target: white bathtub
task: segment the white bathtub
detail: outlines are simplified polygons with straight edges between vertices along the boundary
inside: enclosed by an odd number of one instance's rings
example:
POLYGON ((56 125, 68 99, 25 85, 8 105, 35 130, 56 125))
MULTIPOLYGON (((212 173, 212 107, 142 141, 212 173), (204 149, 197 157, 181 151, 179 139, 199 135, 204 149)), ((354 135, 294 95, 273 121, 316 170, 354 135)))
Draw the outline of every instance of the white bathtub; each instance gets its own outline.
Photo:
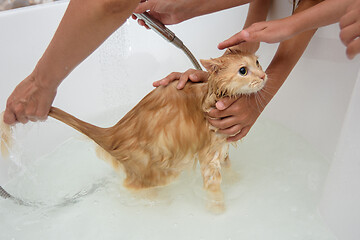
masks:
MULTIPOLYGON (((360 89, 359 58, 352 61, 345 59, 345 50, 338 38, 338 26, 334 25, 319 30, 313 39, 305 53, 280 91, 263 113, 259 121, 263 119, 276 122, 300 136, 324 157, 333 160, 324 189, 317 190, 323 195, 316 204, 329 227, 339 240, 360 240, 360 149, 360 129, 358 125, 360 118, 360 89)), ((80 118, 95 123, 115 123, 117 108, 121 114, 139 101, 152 87, 151 83, 165 76, 172 71, 183 71, 191 67, 191 63, 180 50, 169 44, 151 31, 146 31, 130 20, 68 76, 59 89, 54 105, 74 114, 80 118), (106 120, 99 118, 101 114, 110 112, 114 112, 106 120), (80 91, 85 84, 87 89, 80 91)), ((0 110, 4 109, 7 98, 17 84, 31 72, 50 40, 67 6, 66 1, 56 3, 8 11, 0 13, 0 110)), ((221 52, 216 49, 217 44, 240 29, 245 19, 247 7, 241 7, 230 10, 194 19, 170 28, 177 34, 198 59, 221 56, 221 52)), ((33 160, 53 151, 61 143, 76 133, 53 120, 48 123, 37 123, 18 130, 26 133, 20 150, 23 161, 29 166, 33 160)), ((13 176, 9 170, 13 167, 11 161, 0 159, 0 185, 6 184, 13 176)), ((262 44, 258 54, 263 67, 267 66, 277 46, 262 44)), ((288 15, 291 8, 290 4, 284 9, 275 5, 272 15, 276 17, 288 15)), ((291 233, 286 239, 314 239, 298 235, 291 238, 291 233)), ((0 237, 7 229, 2 230, 0 225, 0 237)), ((231 239, 238 239, 235 234, 231 239)))

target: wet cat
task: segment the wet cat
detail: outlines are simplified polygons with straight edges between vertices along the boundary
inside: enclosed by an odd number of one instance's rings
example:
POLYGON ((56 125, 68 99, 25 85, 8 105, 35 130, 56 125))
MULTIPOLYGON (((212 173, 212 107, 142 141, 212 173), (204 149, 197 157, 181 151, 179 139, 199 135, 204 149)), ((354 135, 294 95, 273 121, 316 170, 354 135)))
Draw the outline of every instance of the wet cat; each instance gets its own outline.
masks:
POLYGON ((52 107, 49 113, 50 116, 63 122, 81 132, 96 142, 115 168, 122 168, 126 175, 124 184, 127 188, 136 189, 142 189, 165 185, 175 178, 185 169, 194 166, 195 161, 199 161, 205 189, 210 197, 209 203, 211 208, 224 209, 223 195, 220 188, 221 180, 221 166, 229 166, 228 150, 230 145, 226 140, 226 136, 219 134, 212 130, 206 118, 206 114, 215 104, 218 99, 225 96, 234 97, 244 94, 254 93, 262 89, 266 81, 266 76, 254 55, 240 52, 229 51, 221 57, 209 60, 201 60, 202 65, 206 68, 209 74, 208 83, 187 83, 183 90, 176 90, 177 81, 171 83, 165 87, 161 86, 153 90, 146 96, 113 127, 101 128, 82 121, 57 108, 52 107))

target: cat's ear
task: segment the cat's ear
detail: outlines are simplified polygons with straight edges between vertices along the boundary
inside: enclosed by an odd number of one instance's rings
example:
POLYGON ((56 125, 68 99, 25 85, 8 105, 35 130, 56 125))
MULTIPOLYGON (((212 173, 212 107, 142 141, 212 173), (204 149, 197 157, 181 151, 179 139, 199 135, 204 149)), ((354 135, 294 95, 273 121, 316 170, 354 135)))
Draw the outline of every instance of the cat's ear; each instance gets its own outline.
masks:
POLYGON ((207 60, 200 59, 200 61, 201 63, 208 72, 217 72, 219 70, 220 66, 220 64, 221 64, 219 60, 215 59, 211 59, 207 60))

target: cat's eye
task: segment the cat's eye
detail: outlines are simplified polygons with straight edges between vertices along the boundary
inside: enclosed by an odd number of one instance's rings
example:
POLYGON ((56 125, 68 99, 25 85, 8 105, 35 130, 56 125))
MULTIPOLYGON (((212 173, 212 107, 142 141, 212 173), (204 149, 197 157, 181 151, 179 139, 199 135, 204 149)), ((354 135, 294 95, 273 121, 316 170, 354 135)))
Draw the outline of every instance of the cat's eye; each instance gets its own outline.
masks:
POLYGON ((259 67, 260 65, 258 60, 256 60, 256 66, 259 67))
POLYGON ((248 72, 247 68, 245 67, 241 67, 239 70, 239 74, 242 76, 246 76, 248 72))

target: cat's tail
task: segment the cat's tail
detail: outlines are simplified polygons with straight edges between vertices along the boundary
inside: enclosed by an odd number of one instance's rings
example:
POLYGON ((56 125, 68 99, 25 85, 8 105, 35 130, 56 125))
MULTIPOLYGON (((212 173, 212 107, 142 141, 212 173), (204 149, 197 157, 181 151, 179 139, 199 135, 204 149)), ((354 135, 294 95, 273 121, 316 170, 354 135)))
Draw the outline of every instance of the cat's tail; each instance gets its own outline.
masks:
POLYGON ((104 143, 100 140, 103 140, 104 133, 107 132, 105 128, 98 127, 83 121, 62 110, 55 107, 51 107, 48 115, 62 122, 75 129, 84 134, 93 140, 101 146, 102 148, 104 143))
POLYGON ((9 156, 9 151, 11 150, 13 142, 12 130, 10 125, 6 124, 3 120, 4 113, 3 111, 0 115, 0 151, 3 158, 8 158, 9 156))

